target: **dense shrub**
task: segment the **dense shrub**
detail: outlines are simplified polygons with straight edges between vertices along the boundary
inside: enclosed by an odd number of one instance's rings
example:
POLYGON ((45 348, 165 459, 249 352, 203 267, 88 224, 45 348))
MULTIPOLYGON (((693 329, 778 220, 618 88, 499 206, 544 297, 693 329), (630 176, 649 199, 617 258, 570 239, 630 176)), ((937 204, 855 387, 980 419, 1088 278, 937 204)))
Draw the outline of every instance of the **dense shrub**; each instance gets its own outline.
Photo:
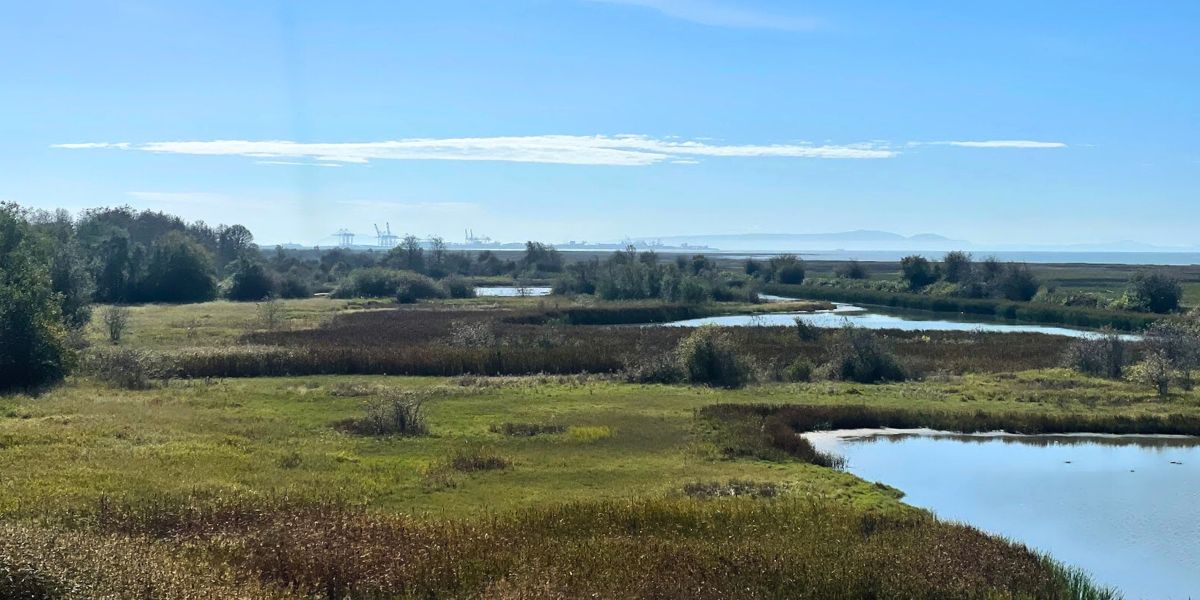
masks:
POLYGON ((157 380, 164 378, 165 374, 164 364, 161 358, 147 351, 124 348, 95 348, 86 354, 83 363, 83 371, 98 380, 117 388, 132 390, 140 390, 149 389, 154 386, 157 380))
POLYGON ((957 283, 968 281, 972 276, 972 256, 968 253, 961 251, 951 251, 945 255, 942 262, 942 266, 944 277, 948 282, 957 283))
POLYGON ((794 255, 787 254, 771 258, 768 262, 768 273, 771 280, 780 284, 793 285, 797 285, 802 284, 806 276, 806 269, 803 261, 794 255))
POLYGON ((839 330, 831 345, 829 361, 822 367, 822 374, 831 379, 853 381, 861 383, 873 383, 891 381, 903 381, 906 377, 905 371, 895 356, 884 344, 876 332, 847 325, 839 330))
POLYGON ((186 233, 174 231, 164 235, 154 242, 150 255, 146 274, 140 285, 142 300, 154 302, 185 303, 211 300, 216 297, 217 289, 212 257, 209 251, 186 233))
POLYGON ((445 296, 458 299, 465 298, 472 298, 476 296, 475 288, 473 284, 469 281, 460 277, 448 277, 440 282, 445 296))
POLYGON ((679 284, 679 301, 688 304, 699 304, 708 300, 709 296, 709 291, 704 284, 702 280, 696 277, 684 277, 679 284))
POLYGON ((295 275, 288 275, 280 281, 278 289, 278 294, 280 298, 291 299, 306 298, 312 296, 312 291, 307 282, 295 275))
POLYGON ((259 301, 274 294, 277 286, 273 276, 263 264, 244 257, 235 261, 228 267, 231 271, 226 286, 225 294, 228 299, 236 301, 259 301))
POLYGON ((0 391, 14 388, 40 386, 58 381, 67 373, 71 357, 67 342, 67 324, 62 312, 61 295, 54 292, 50 272, 50 248, 48 240, 36 234, 17 207, 0 203, 0 391))
POLYGON ((911 290, 918 290, 937 281, 938 275, 935 268, 926 258, 916 255, 912 255, 901 258, 901 276, 911 290))
POLYGON ((376 267, 355 269, 347 277, 334 291, 332 295, 339 298, 371 297, 380 298, 395 296, 401 284, 405 271, 376 267))
POLYGON ((780 375, 783 380, 789 382, 806 382, 811 380, 814 369, 811 361, 804 357, 801 357, 794 360, 783 369, 780 375))
POLYGON ((728 335, 715 326, 704 326, 698 328, 680 343, 675 352, 676 361, 687 382, 727 388, 738 388, 747 384, 752 378, 751 369, 735 347, 728 335))
POLYGON ((1135 310, 1142 310, 1161 314, 1171 312, 1178 309, 1182 298, 1182 287, 1179 281, 1165 274, 1154 272, 1139 272, 1131 279, 1130 300, 1131 308, 1135 310))
POLYGON ((1036 296, 1040 285, 1037 279, 1026 265, 1008 264, 996 285, 1002 297, 1010 301, 1028 302, 1036 296))
POLYGON ((443 298, 446 292, 432 279, 426 276, 409 272, 401 272, 395 294, 396 302, 403 304, 415 303, 421 300, 443 298))
POLYGON ((1065 365, 1083 374, 1114 379, 1120 379, 1128 359, 1128 352, 1125 342, 1114 332, 1110 330, 1101 336, 1076 340, 1068 349, 1064 359, 1065 365))

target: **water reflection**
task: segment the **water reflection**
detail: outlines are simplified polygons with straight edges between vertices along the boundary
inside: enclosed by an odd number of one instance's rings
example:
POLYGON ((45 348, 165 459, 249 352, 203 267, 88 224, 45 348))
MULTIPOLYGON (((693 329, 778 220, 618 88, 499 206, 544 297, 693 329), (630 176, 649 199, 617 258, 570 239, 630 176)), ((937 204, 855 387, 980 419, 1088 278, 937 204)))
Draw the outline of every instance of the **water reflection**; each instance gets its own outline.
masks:
MULTIPOLYGON (((847 304, 835 303, 835 309, 801 313, 797 312, 763 313, 748 315, 729 315, 683 320, 661 324, 665 326, 696 327, 707 325, 732 326, 791 326, 798 319, 819 328, 839 328, 848 324, 868 329, 890 329, 906 331, 967 331, 1013 333, 1037 333, 1075 337, 1094 337, 1102 334, 1090 330, 999 321, 964 315, 956 315, 951 319, 942 314, 922 311, 909 311, 874 307, 868 308, 847 304)), ((770 302, 790 301, 794 299, 775 296, 765 298, 770 302)), ((1121 335, 1123 339, 1131 341, 1140 340, 1140 335, 1121 335)))
POLYGON ((489 286, 485 287, 475 287, 476 296, 485 297, 502 297, 545 296, 551 295, 551 287, 530 287, 508 286, 489 286))
POLYGON ((1142 436, 1086 435, 1021 436, 995 433, 966 435, 920 430, 857 430, 805 434, 819 450, 845 456, 848 471, 870 481, 879 481, 904 491, 906 503, 928 509, 943 518, 965 522, 990 532, 1012 538, 1090 572, 1099 583, 1118 587, 1129 598, 1186 598, 1200 589, 1200 439, 1183 436, 1142 436))

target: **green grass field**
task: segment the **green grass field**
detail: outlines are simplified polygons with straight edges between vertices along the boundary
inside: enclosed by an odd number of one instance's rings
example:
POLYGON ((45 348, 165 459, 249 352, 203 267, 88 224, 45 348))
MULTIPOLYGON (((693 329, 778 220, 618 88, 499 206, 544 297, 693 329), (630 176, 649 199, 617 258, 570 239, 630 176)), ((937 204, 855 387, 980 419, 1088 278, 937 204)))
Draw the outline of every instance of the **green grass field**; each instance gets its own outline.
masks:
POLYGON ((969 376, 950 380, 869 386, 835 383, 768 385, 730 392, 683 386, 646 386, 570 378, 451 379, 341 376, 177 382, 149 391, 115 391, 80 380, 40 397, 0 398, 0 481, 7 492, 0 500, 0 512, 36 515, 53 508, 84 508, 101 496, 183 495, 192 491, 329 496, 403 512, 469 514, 549 502, 672 494, 689 482, 741 478, 781 483, 793 494, 842 498, 857 506, 899 508, 892 495, 844 473, 799 463, 726 460, 705 436, 693 411, 717 402, 848 404, 961 411, 1050 412, 1088 411, 1094 414, 1137 414, 1200 413, 1200 396, 1193 392, 1162 403, 1128 384, 1080 378, 1062 371, 1037 371, 1016 375, 969 376), (336 422, 361 414, 363 402, 391 390, 430 390, 427 407, 431 436, 367 438, 337 430, 336 422), (455 475, 451 481, 430 481, 425 470, 462 449, 486 449, 514 461, 511 470, 455 475), (562 425, 566 433, 510 438, 489 431, 490 426, 509 422, 562 425))
MULTIPOLYGON (((731 429, 700 412, 711 405, 844 405, 943 413, 1117 417, 1200 415, 1200 392, 1174 392, 1164 401, 1142 387, 1050 369, 956 375, 943 368, 918 381, 872 385, 835 382, 767 383, 736 390, 624 383, 618 376, 418 377, 340 375, 168 380, 140 390, 117 389, 80 375, 40 395, 0 396, 0 597, 63 598, 52 590, 75 587, 126 599, 137 585, 150 597, 323 598, 445 597, 562 598, 588 593, 605 597, 716 598, 834 597, 1114 598, 1084 577, 1020 546, 935 517, 904 504, 902 491, 777 453, 730 458, 730 434, 763 429, 749 420, 731 429), (346 424, 365 415, 369 404, 394 397, 423 399, 427 436, 368 436, 346 424), (731 490, 770 490, 769 497, 703 498, 695 490, 731 490), (543 427, 551 432, 523 437, 501 433, 506 424, 514 431, 543 427)), ((133 307, 125 347, 158 353, 238 344, 263 327, 256 304, 215 302, 197 305, 133 307)), ((397 320, 381 352, 414 342, 417 327, 490 310, 497 316, 598 305, 588 298, 477 298, 406 306, 401 313, 356 315, 351 320, 397 320)), ((317 298, 281 302, 285 330, 312 329, 345 312, 392 310, 390 303, 317 298)), ((514 325, 519 331, 569 331, 611 336, 638 330, 557 325, 514 325)), ((924 339, 958 352, 965 343, 1005 344, 1011 337, 924 339)), ((712 307, 715 312, 754 312, 765 307, 730 303, 712 307)), ((104 346, 103 332, 94 324, 88 333, 94 344, 104 346)))

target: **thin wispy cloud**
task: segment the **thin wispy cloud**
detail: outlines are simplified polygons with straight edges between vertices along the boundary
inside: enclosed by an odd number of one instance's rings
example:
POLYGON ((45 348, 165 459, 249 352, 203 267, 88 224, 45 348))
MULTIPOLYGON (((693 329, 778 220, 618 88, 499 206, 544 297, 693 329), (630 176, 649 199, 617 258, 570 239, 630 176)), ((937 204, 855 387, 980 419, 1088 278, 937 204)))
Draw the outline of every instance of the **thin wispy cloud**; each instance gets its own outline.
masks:
POLYGON ((665 16, 710 26, 740 28, 769 29, 788 31, 810 31, 821 27, 823 23, 820 19, 765 13, 734 5, 730 2, 721 2, 710 0, 587 0, 591 2, 632 6, 655 10, 665 16))
POLYGON ((364 164, 374 160, 429 160, 494 161, 583 165, 644 166, 662 163, 693 162, 703 158, 881 159, 896 156, 898 152, 882 144, 873 142, 841 145, 800 143, 757 145, 737 145, 673 138, 657 138, 643 135, 589 136, 565 135, 526 136, 391 140, 378 142, 314 143, 281 140, 261 141, 245 140, 167 141, 138 144, 101 142, 60 144, 54 147, 70 149, 117 149, 152 153, 215 156, 240 156, 279 162, 290 160, 306 160, 328 163, 364 164))
POLYGON ((87 143, 75 143, 59 144, 52 146, 57 148, 72 149, 125 149, 129 147, 129 144, 124 142, 119 143, 97 142, 91 142, 87 143))
POLYGON ((1064 148, 1068 147, 1067 143, 1052 141, 1018 140, 981 140, 977 141, 943 141, 915 143, 912 145, 939 145, 972 148, 1000 148, 1023 149, 1045 149, 1064 148))
POLYGON ((402 211, 409 213, 426 213, 457 214, 477 211, 481 209, 480 204, 465 202, 404 202, 369 200, 338 200, 336 204, 360 208, 365 208, 377 210, 402 211))
POLYGON ((342 167, 342 164, 334 163, 318 163, 294 161, 272 160, 262 160, 258 161, 255 161, 255 164, 270 165, 297 166, 333 167, 342 167))

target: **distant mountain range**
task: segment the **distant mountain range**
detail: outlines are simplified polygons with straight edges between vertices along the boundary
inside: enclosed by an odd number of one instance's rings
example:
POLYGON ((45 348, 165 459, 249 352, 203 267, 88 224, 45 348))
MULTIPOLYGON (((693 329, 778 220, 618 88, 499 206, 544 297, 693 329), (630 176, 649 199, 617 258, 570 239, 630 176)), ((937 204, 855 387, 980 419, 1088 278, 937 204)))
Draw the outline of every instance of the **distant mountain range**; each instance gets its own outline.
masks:
POLYGON ((641 242, 659 241, 663 244, 676 246, 685 244, 693 246, 699 245, 712 247, 725 251, 789 251, 855 249, 891 250, 898 249, 930 250, 951 249, 969 246, 969 242, 956 240, 932 233, 925 233, 909 236, 878 230, 855 230, 845 232, 823 233, 759 233, 668 236, 635 240, 641 242))
POLYGON ((659 243, 671 246, 707 246, 726 252, 766 252, 845 251, 945 251, 958 249, 978 252, 991 251, 1084 252, 1178 252, 1189 253, 1200 252, 1200 246, 1180 247, 1161 246, 1126 240, 1113 242, 1080 244, 998 244, 982 245, 933 233, 923 233, 909 236, 881 230, 855 230, 842 232, 822 233, 763 233, 684 235, 634 239, 639 245, 659 243))

